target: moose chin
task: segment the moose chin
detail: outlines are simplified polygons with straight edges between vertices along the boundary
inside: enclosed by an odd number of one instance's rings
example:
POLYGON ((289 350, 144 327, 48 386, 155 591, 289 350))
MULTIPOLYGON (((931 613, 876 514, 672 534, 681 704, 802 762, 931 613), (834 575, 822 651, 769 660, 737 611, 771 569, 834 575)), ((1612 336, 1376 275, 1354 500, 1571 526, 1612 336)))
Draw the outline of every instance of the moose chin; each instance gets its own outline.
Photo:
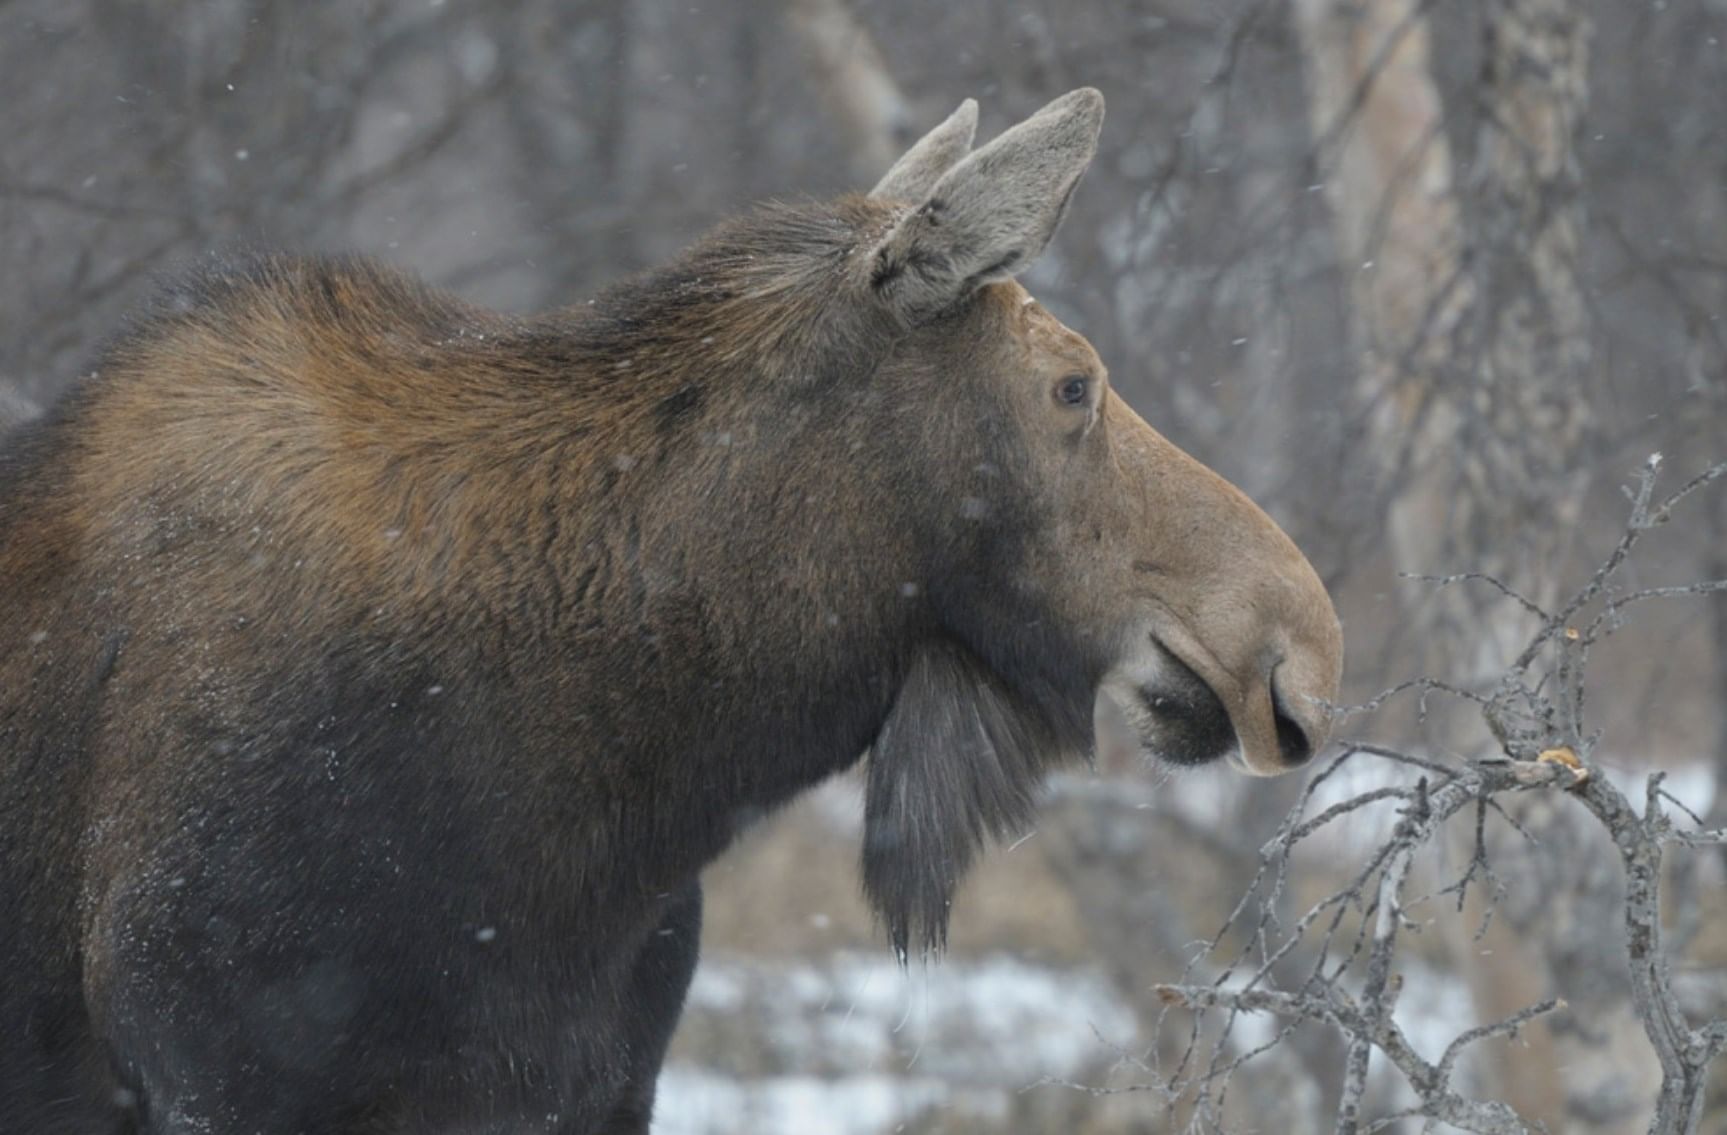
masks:
POLYGON ((953 886, 980 847, 1027 824, 1045 772, 1103 749, 1187 764, 1228 756, 1255 775, 1288 770, 1322 745, 1343 659, 1339 625, 1324 587, 1292 541, 1240 492, 1158 435, 1118 397, 1096 352, 1014 281, 1048 244, 1096 148, 1104 100, 1082 88, 974 150, 971 101, 910 149, 869 194, 759 211, 724 225, 671 264, 571 309, 525 319, 484 312, 367 261, 268 257, 206 264, 159 298, 50 414, 0 450, 0 1132, 646 1132, 660 1065, 698 955, 701 871, 752 817, 861 760, 867 768, 863 885, 901 957, 941 948, 953 886))

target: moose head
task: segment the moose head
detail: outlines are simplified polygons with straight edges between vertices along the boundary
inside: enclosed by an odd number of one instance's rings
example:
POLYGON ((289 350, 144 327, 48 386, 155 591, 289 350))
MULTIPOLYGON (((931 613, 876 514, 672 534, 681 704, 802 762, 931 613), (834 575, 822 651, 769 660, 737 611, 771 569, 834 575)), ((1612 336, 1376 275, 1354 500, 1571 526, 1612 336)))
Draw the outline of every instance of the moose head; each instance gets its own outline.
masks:
POLYGON ((901 332, 874 376, 883 402, 908 406, 890 452, 918 464, 918 500, 910 510, 941 628, 924 640, 870 756, 865 882, 899 947, 940 945, 951 888, 982 836, 1005 836, 1025 821, 1040 774, 1057 757, 1108 748, 1187 765, 1227 756, 1248 773, 1273 776, 1301 764, 1323 743, 1341 671, 1341 631, 1331 603, 1311 566, 1280 528, 1237 489, 1160 436, 1117 395, 1096 352, 1013 280, 1048 245, 1093 154, 1104 110, 1101 95, 1089 88, 1068 94, 975 152, 976 103, 968 101, 895 164, 870 196, 891 206, 878 234, 860 245, 855 269, 901 332))

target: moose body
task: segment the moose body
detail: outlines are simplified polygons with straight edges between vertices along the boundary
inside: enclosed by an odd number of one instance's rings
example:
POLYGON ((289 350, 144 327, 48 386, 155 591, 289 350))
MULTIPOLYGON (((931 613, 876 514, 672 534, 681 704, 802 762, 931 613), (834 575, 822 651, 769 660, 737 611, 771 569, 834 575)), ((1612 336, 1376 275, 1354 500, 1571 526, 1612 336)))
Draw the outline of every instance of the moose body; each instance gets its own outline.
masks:
POLYGON ((951 888, 979 843, 1023 825, 1045 769, 1112 743, 1187 762, 1231 752, 1263 773, 1300 761, 1321 738, 1342 655, 1335 616, 1313 571, 1278 528, 1235 490, 1160 438, 1111 393, 1097 356, 1010 279, 1046 244, 1095 147, 1102 99, 1081 90, 971 153, 971 103, 908 152, 870 196, 767 210, 725 226, 670 267, 571 311, 523 320, 481 312, 366 263, 271 258, 204 268, 110 348, 97 373, 0 450, 0 1132, 646 1132, 658 1070, 698 953, 701 869, 756 817, 868 754, 864 885, 901 953, 940 946, 951 888))

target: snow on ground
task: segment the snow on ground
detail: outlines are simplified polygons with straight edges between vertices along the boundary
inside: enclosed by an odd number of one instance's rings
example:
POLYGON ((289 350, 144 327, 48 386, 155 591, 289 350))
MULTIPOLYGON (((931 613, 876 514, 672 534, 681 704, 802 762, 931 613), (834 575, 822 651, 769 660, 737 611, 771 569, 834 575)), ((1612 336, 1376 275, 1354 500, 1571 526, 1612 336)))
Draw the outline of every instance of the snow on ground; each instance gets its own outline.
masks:
MULTIPOLYGON (((776 963, 724 958, 705 961, 691 989, 687 1013, 693 1028, 714 1030, 713 1043, 724 1052, 745 1052, 763 1068, 716 1068, 674 1059, 661 1077, 654 1135, 888 1135, 936 1110, 955 1126, 967 1119, 1006 1122, 1015 1093, 1046 1079, 1097 1080, 1099 1067, 1142 1044, 1133 1014, 1096 974, 1048 970, 1009 958, 946 962, 934 968, 903 971, 890 960, 842 954, 828 963, 776 963)), ((1434 1060, 1451 1039, 1475 1023, 1467 995, 1453 980, 1409 958, 1399 968, 1406 981, 1396 1017, 1417 1050, 1434 1060)), ((1231 1050, 1240 1054, 1271 1041, 1281 1023, 1267 1014, 1244 1013, 1236 1018, 1231 1050)), ((1376 1053, 1372 1075, 1412 1103, 1398 1076, 1376 1053)))
POLYGON ((891 958, 844 954, 820 963, 714 959, 703 962, 689 993, 686 1029, 713 1032, 722 1050, 735 1030, 737 1050, 751 1049, 770 1073, 754 1077, 673 1061, 662 1076, 654 1130, 657 1135, 872 1135, 889 1132, 930 1109, 998 1119, 1006 1115, 1013 1094, 1044 1078, 1080 1076, 1087 1065, 1112 1060, 1118 1045, 1132 1047, 1138 1027, 1134 1016, 1099 974, 1049 970, 1006 957, 949 961, 903 971, 891 958))
POLYGON ((806 1076, 781 1076, 742 1082, 691 1065, 669 1064, 661 1078, 652 1135, 877 1135, 892 1132, 930 1110, 943 1109, 947 1114, 1005 1119, 1005 1096, 999 1091, 956 1091, 940 1080, 877 1074, 828 1079, 806 1076))

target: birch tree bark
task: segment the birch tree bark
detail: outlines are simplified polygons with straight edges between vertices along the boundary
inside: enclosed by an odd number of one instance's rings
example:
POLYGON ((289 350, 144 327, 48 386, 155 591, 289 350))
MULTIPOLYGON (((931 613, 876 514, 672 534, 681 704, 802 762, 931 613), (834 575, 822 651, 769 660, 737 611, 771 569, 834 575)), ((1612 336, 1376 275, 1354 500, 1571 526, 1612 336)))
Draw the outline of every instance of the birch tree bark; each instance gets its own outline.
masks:
POLYGON ((826 107, 845 134, 853 168, 853 181, 866 186, 888 169, 911 138, 907 137, 910 117, 906 99, 888 69, 876 40, 843 0, 784 0, 787 24, 808 55, 808 73, 826 107))
MULTIPOLYGON (((1589 18, 1579 0, 1485 0, 1481 6, 1482 70, 1473 92, 1479 116, 1468 161, 1459 171, 1430 60, 1429 3, 1422 0, 1295 0, 1296 22, 1309 66, 1309 116, 1342 264, 1349 279, 1354 341, 1361 363, 1354 396, 1367 408, 1363 456, 1371 453, 1394 566, 1410 576, 1468 568, 1494 576, 1543 609, 1566 583, 1561 571, 1586 489, 1579 468, 1592 423, 1586 396, 1592 334, 1577 265, 1585 216, 1575 142, 1587 99, 1589 18)), ((1497 1020, 1549 994, 1563 996, 1571 1008, 1525 1036, 1530 1046, 1479 1068, 1494 1095, 1551 1129, 1608 1133, 1643 1129, 1659 1072, 1630 1008, 1613 927, 1622 883, 1617 863, 1559 799, 1530 798, 1516 819, 1535 839, 1509 835, 1494 847, 1507 895, 1487 939, 1453 943, 1457 970, 1470 981, 1481 1019, 1497 1020)), ((1538 624, 1534 614, 1488 589, 1420 584, 1404 591, 1413 641, 1422 645, 1422 672, 1466 686, 1487 683, 1538 624)), ((1483 750, 1491 739, 1461 731, 1465 714, 1434 713, 1427 720, 1429 744, 1463 752, 1483 750)), ((1586 737, 1555 736, 1551 742, 1585 750, 1586 737)))

